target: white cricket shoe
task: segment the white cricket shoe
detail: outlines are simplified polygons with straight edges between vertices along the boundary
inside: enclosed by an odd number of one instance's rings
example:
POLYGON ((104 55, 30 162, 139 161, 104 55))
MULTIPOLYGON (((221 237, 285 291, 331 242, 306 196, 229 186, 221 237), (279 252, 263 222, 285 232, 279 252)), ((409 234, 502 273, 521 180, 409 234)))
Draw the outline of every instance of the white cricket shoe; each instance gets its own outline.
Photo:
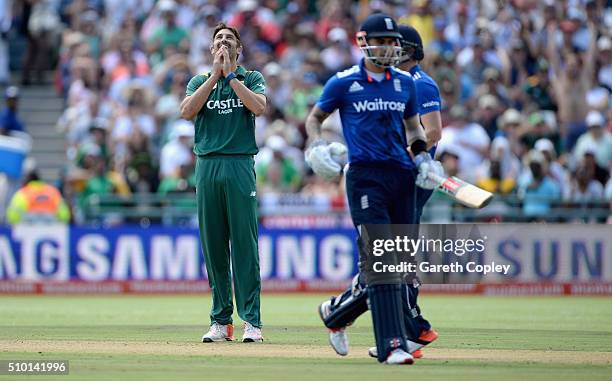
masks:
POLYGON ((232 341, 234 340, 233 331, 233 324, 222 325, 216 322, 214 322, 210 327, 209 331, 205 334, 204 334, 201 341, 207 343, 212 342, 232 341))
MULTIPOLYGON (((370 357, 377 358, 378 356, 377 348, 375 345, 374 347, 370 347, 368 350, 368 354, 370 357)), ((423 353, 421 349, 418 349, 413 352, 410 352, 414 359, 418 359, 423 357, 423 353)))
POLYGON ((385 362, 386 364, 395 365, 401 365, 406 364, 411 365, 414 361, 413 356, 403 350, 403 349, 399 348, 392 351, 387 358, 385 362))
POLYGON ((254 327, 254 326, 247 322, 245 322, 244 327, 244 331, 242 341, 246 343, 247 342, 263 342, 263 338, 261 330, 261 328, 254 327))
POLYGON ((329 329, 329 340, 330 344, 337 354, 342 356, 346 356, 349 351, 349 344, 348 337, 345 331, 345 328, 340 328, 336 329, 329 329))
POLYGON ((377 348, 375 345, 374 347, 370 347, 368 350, 368 354, 370 357, 377 358, 378 356, 377 348))
MULTIPOLYGON (((348 337, 345 331, 345 328, 337 328, 333 329, 329 329, 329 342, 332 347, 338 355, 344 356, 348 355, 349 347, 348 337)), ((328 300, 319 305, 318 311, 321 319, 325 324, 325 320, 331 313, 331 300, 328 300)))

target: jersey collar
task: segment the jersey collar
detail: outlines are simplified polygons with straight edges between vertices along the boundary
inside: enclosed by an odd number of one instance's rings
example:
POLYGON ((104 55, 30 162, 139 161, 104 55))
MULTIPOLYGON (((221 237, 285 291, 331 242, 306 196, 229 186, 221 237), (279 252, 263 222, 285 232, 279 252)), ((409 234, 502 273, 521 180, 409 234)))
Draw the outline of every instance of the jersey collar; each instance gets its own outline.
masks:
MULTIPOLYGON (((367 71, 365 67, 365 58, 362 58, 359 63, 359 68, 360 66, 361 73, 364 78, 368 83, 372 83, 375 82, 373 78, 371 78, 367 71)), ((387 68, 386 70, 385 68, 385 80, 389 80, 393 78, 393 72, 391 69, 387 68)))
POLYGON ((409 71, 409 73, 413 75, 417 73, 417 72, 421 70, 420 66, 417 64, 418 65, 414 65, 409 71))
POLYGON ((246 74, 247 71, 241 66, 237 66, 237 68, 235 72, 233 73, 235 73, 237 77, 240 77, 244 78, 246 74))

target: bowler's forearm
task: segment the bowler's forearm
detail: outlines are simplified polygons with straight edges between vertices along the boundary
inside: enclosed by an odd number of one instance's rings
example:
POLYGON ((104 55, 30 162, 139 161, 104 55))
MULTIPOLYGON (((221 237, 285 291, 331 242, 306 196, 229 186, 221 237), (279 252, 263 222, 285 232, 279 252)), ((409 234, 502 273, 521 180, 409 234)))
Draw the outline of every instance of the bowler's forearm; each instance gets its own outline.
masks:
POLYGON ((266 104, 266 99, 265 95, 261 94, 257 94, 252 91, 248 88, 241 82, 237 80, 231 80, 230 85, 236 94, 241 100, 246 107, 257 116, 261 115, 265 112, 266 104))
POLYGON ((182 102, 180 106, 180 112, 181 118, 189 120, 193 120, 203 107, 219 77, 215 75, 211 75, 191 96, 187 96, 182 102))

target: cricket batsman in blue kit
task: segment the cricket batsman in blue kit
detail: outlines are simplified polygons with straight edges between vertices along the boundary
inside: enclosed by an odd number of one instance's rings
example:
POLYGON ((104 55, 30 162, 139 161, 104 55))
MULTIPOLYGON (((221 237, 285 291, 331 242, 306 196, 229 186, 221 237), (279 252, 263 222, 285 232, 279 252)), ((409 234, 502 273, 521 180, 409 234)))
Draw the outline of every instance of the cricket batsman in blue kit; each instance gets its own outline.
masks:
MULTIPOLYGON (((337 74, 328 81, 321 97, 306 120, 306 127, 311 143, 306 152, 306 161, 317 175, 332 179, 340 174, 342 167, 334 158, 343 153, 347 148, 338 143, 327 144, 320 140, 321 123, 335 110, 339 110, 348 150, 349 169, 346 173, 347 196, 352 219, 359 235, 360 261, 360 273, 364 274, 363 264, 371 243, 362 228, 371 225, 414 224, 416 220, 416 184, 433 190, 436 183, 428 179, 428 174, 444 174, 440 163, 433 161, 427 150, 427 138, 419 122, 415 83, 410 74, 394 68, 399 62, 401 51, 401 35, 395 22, 391 17, 383 14, 373 14, 364 21, 357 35, 357 42, 365 56, 358 65, 337 74)), ((418 336, 418 328, 413 320, 409 324, 405 323, 403 289, 401 283, 370 276, 359 283, 365 306, 366 311, 368 301, 372 314, 378 361, 390 364, 413 364, 411 349, 405 338, 418 336)), ((338 328, 344 328, 350 321, 338 328)))
MULTIPOLYGON (((400 25, 399 30, 401 37, 402 52, 398 68, 410 73, 415 83, 417 95, 417 104, 420 122, 424 129, 430 156, 434 157, 436 145, 440 138, 442 126, 440 113, 441 101, 439 90, 435 81, 420 68, 419 63, 424 57, 422 41, 420 35, 413 27, 400 25)), ((367 300, 367 294, 364 283, 357 274, 350 286, 344 293, 321 304, 319 311, 321 317, 326 326, 330 329, 330 344, 339 355, 348 355, 348 339, 345 330, 354 320, 368 309, 367 300)), ((405 285, 402 293, 404 314, 408 336, 407 343, 411 354, 416 358, 422 357, 421 348, 437 339, 438 335, 436 331, 432 329, 430 323, 422 316, 417 301, 419 284, 418 279, 405 285)), ((416 187, 416 203, 415 224, 419 224, 424 206, 434 190, 420 187, 416 187)), ((377 357, 377 347, 371 347, 368 353, 373 357, 377 357)))

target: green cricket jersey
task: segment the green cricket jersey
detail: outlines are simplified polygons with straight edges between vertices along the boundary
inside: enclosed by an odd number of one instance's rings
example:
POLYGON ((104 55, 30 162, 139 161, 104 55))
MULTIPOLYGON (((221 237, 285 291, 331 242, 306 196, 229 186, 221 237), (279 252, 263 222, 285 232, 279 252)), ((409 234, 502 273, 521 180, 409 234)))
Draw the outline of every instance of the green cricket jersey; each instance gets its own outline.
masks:
MULTIPOLYGON (((194 153, 199 156, 203 156, 211 154, 242 154, 255 155, 258 151, 255 139, 255 116, 242 102, 224 78, 220 77, 204 105, 197 115, 195 121, 195 140, 194 153)), ((253 92, 259 94, 265 93, 265 82, 262 74, 257 71, 246 71, 242 66, 238 66, 235 72, 237 79, 253 92)), ((191 79, 187 86, 186 95, 191 96, 207 79, 210 73, 197 75, 191 79)))

